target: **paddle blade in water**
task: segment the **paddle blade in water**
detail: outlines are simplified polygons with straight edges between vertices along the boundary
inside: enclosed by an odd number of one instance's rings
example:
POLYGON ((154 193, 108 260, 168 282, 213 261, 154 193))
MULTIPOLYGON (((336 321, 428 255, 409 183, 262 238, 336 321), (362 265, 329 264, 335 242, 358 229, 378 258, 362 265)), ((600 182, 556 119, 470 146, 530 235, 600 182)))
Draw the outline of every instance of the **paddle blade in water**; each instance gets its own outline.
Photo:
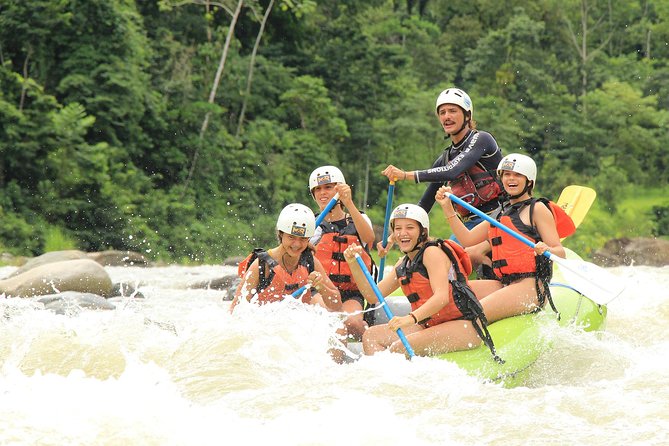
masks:
POLYGON ((596 303, 604 306, 617 297, 625 290, 626 286, 625 280, 608 272, 604 269, 591 263, 580 260, 565 259, 554 256, 550 258, 557 263, 566 283, 596 303))

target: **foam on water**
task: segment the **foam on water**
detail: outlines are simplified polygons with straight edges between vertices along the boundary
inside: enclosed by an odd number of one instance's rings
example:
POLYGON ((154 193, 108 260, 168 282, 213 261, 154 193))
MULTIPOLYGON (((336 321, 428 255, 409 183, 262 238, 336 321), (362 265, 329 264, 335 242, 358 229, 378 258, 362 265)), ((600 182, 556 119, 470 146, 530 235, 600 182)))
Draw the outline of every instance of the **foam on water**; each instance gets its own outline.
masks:
POLYGON ((338 342, 333 332, 341 323, 340 316, 293 301, 259 307, 242 302, 231 315, 220 291, 187 289, 188 283, 234 272, 232 268, 208 267, 108 268, 115 281, 124 280, 140 288, 146 299, 116 299, 117 311, 86 311, 70 316, 52 314, 30 300, 0 299, 0 405, 0 430, 0 444, 62 445, 216 445, 242 441, 246 444, 265 442, 278 445, 475 444, 665 444, 668 440, 669 372, 664 359, 669 353, 669 268, 628 267, 612 270, 630 279, 632 286, 609 305, 607 332, 588 333, 572 328, 549 327, 545 333, 555 344, 534 367, 529 386, 510 389, 480 382, 449 362, 428 358, 407 359, 386 352, 345 365, 335 365, 326 351, 338 342))

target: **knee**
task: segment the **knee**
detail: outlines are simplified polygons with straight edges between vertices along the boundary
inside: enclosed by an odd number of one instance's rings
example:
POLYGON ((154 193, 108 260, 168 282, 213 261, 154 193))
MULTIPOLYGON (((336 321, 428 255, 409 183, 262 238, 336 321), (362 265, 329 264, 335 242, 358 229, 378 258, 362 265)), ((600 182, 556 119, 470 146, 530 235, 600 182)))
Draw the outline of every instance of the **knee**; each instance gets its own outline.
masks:
POLYGON ((350 317, 346 319, 345 324, 350 331, 358 332, 360 333, 364 332, 367 327, 367 324, 361 316, 359 317, 355 317, 350 317))
POLYGON ((367 355, 371 355, 378 351, 380 343, 379 338, 380 333, 377 327, 369 327, 362 335, 362 342, 363 352, 367 355))
POLYGON ((389 350, 393 353, 397 353, 406 354, 406 350, 402 342, 400 341, 395 341, 390 345, 389 350))

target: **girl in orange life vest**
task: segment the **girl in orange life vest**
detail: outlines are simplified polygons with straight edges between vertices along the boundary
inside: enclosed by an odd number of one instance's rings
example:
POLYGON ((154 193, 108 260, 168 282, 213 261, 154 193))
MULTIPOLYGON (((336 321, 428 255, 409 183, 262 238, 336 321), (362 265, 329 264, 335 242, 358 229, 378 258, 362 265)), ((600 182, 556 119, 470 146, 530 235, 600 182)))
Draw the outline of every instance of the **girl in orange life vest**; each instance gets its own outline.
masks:
MULTIPOLYGON (((402 328, 410 344, 417 355, 432 355, 451 351, 468 349, 479 345, 481 341, 471 321, 462 319, 463 315, 456 304, 449 279, 455 274, 455 267, 446 252, 429 238, 429 219, 425 210, 414 204, 403 204, 395 208, 391 215, 390 222, 395 241, 405 256, 399 260, 392 271, 385 275, 378 285, 381 295, 387 296, 401 286, 404 292, 410 291, 417 299, 412 304, 412 311, 407 316, 395 316, 386 324, 372 326, 363 334, 363 347, 365 354, 370 355, 389 348, 392 352, 405 353, 404 347, 396 333, 397 328, 402 328)), ((345 251, 345 256, 350 265, 355 279, 369 302, 377 302, 377 298, 355 260, 355 254, 361 251, 361 247, 353 245, 345 251)), ((461 258, 455 258, 460 270, 465 269, 461 259, 468 258, 464 250, 460 250, 461 258)))
POLYGON ((479 298, 490 323, 508 317, 533 311, 543 306, 546 297, 550 298, 550 292, 547 285, 551 272, 551 262, 542 254, 546 251, 563 258, 567 256, 560 242, 557 223, 550 208, 543 203, 532 199, 531 195, 536 179, 536 165, 530 157, 520 154, 510 154, 503 158, 498 167, 498 174, 510 199, 510 204, 498 219, 506 225, 536 242, 534 252, 527 246, 485 221, 469 231, 457 217, 451 201, 446 195, 450 188, 442 186, 438 191, 435 198, 442 208, 445 216, 454 233, 465 246, 471 246, 486 240, 490 241, 493 251, 493 269, 500 280, 472 280, 472 288, 479 298))
MULTIPOLYGON (((351 188, 347 184, 344 176, 340 169, 334 166, 322 166, 312 172, 309 179, 309 185, 310 191, 321 212, 335 195, 339 192, 339 201, 325 217, 323 223, 315 230, 315 234, 311 239, 312 244, 316 246, 316 255, 327 272, 329 277, 341 293, 343 311, 352 314, 344 322, 349 335, 360 339, 368 326, 361 312, 364 304, 363 297, 351 275, 350 270, 343 256, 344 250, 352 243, 360 244, 364 247, 372 246, 375 238, 371 222, 367 216, 359 211, 352 200, 351 188)), ((362 256, 371 273, 371 259, 368 253, 363 251, 362 256)))
POLYGON ((274 302, 282 299, 307 283, 311 283, 311 290, 306 292, 302 298, 303 302, 323 306, 332 311, 339 311, 341 307, 340 293, 328 277, 322 265, 313 255, 313 249, 309 243, 309 238, 314 234, 315 218, 312 210, 301 204, 294 203, 285 207, 279 215, 276 226, 279 245, 267 251, 259 250, 255 252, 256 256, 242 273, 242 280, 237 289, 230 309, 231 313, 242 298, 249 300, 256 295, 260 304, 274 302))

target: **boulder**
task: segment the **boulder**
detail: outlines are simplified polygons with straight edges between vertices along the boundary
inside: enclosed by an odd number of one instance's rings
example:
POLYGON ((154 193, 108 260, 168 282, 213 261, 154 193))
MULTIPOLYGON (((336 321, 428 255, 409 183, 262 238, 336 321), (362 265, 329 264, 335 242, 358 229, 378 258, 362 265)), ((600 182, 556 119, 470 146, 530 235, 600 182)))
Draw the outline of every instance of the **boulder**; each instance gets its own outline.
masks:
POLYGON ((149 266, 149 261, 146 257, 139 253, 131 251, 106 250, 106 251, 87 253, 87 257, 99 263, 104 266, 149 266))
POLYGON ((99 263, 89 259, 76 259, 54 262, 34 267, 27 271, 0 281, 0 292, 7 296, 20 297, 28 297, 73 291, 97 294, 103 296, 110 296, 112 292, 112 282, 110 276, 99 263))
POLYGON ((245 257, 243 256, 234 256, 227 258, 221 263, 225 266, 232 266, 237 267, 241 261, 245 259, 245 257))
POLYGON ((218 278, 193 283, 188 285, 188 288, 193 289, 204 289, 225 290, 238 283, 238 275, 229 275, 218 278))
POLYGON ((99 295, 91 293, 86 293, 71 291, 67 291, 62 293, 45 295, 36 299, 36 301, 42 303, 47 310, 51 310, 58 314, 78 314, 82 309, 103 310, 112 310, 116 308, 113 304, 109 302, 103 297, 99 295))
POLYGON ((223 276, 223 277, 194 283, 188 285, 188 288, 193 289, 210 289, 226 291, 226 293, 222 300, 225 301, 230 301, 234 298, 234 294, 240 282, 240 278, 236 275, 223 276))
POLYGON ((28 260, 19 268, 10 275, 9 277, 17 276, 39 266, 51 263, 77 259, 83 259, 88 256, 85 252, 77 250, 62 250, 60 251, 55 251, 46 253, 28 260))
POLYGON ((113 284, 111 293, 109 297, 123 297, 144 298, 144 295, 133 286, 126 282, 118 282, 113 284))
POLYGON ((594 252, 592 257, 594 263, 608 267, 626 265, 643 265, 660 267, 669 265, 669 240, 654 238, 620 238, 610 240, 600 249, 594 252))

